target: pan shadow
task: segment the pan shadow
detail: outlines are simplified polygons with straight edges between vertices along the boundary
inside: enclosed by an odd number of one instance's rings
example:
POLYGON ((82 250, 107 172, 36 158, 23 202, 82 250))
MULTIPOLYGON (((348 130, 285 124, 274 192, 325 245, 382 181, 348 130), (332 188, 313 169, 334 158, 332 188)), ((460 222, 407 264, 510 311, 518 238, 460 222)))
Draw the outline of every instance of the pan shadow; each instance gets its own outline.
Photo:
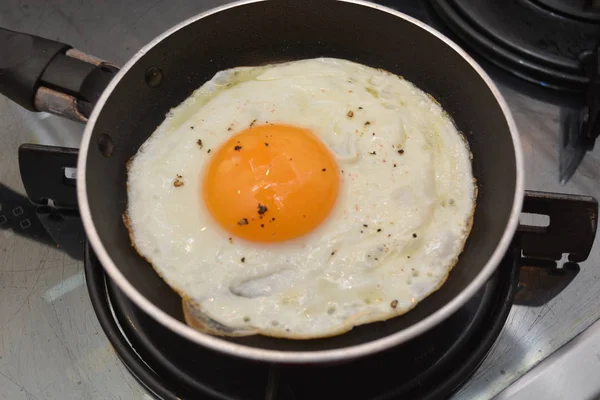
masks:
POLYGON ((6 244, 10 238, 15 235, 52 247, 59 248, 76 260, 83 260, 83 254, 85 239, 83 227, 77 211, 67 212, 63 210, 59 213, 54 211, 49 207, 34 205, 28 198, 0 183, 0 237, 6 244))

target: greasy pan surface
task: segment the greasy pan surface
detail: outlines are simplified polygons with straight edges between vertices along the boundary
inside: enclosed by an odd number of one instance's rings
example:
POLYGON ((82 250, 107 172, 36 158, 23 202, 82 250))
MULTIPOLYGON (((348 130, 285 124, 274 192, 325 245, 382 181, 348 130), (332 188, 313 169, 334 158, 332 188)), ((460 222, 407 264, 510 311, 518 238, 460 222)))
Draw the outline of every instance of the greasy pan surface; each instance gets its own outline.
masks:
POLYGON ((82 216, 91 244, 110 275, 136 303, 168 327, 203 345, 249 358, 283 362, 306 362, 335 361, 382 350, 416 335, 448 316, 467 300, 489 277, 504 254, 516 227, 523 194, 522 163, 517 133, 503 100, 484 74, 465 53, 403 15, 365 3, 311 0, 299 1, 280 0, 264 2, 244 2, 192 18, 151 43, 126 65, 101 98, 88 123, 82 145, 78 169, 78 190, 82 216), (219 70, 244 65, 256 65, 320 56, 344 58, 401 75, 435 97, 453 118, 470 143, 479 193, 473 228, 463 253, 445 284, 407 314, 387 321, 357 327, 348 333, 333 338, 299 341, 262 337, 216 338, 198 333, 184 325, 180 298, 131 247, 128 233, 121 218, 126 206, 126 163, 163 119, 168 110, 181 102, 219 70), (145 82, 146 71, 154 65, 163 71, 162 81, 154 89, 145 82), (109 135, 115 145, 112 154, 107 158, 100 150, 101 135, 109 135))

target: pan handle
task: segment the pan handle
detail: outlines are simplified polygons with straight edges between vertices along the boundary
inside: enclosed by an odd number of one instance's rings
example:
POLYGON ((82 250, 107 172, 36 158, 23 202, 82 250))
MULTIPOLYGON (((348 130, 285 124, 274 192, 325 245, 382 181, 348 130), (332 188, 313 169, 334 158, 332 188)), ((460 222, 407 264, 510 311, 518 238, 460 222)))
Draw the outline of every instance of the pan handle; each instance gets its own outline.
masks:
POLYGON ((86 122, 98 98, 118 71, 116 66, 77 50, 66 44, 36 36, 0 28, 0 93, 28 110, 50 112, 80 122, 86 122))
MULTIPOLYGON (((593 197, 530 191, 526 191, 523 208, 524 213, 538 215, 537 225, 520 225, 517 237, 517 247, 521 253, 521 260, 519 290, 514 300, 514 304, 539 307, 545 304, 562 292, 578 274, 580 270, 578 263, 586 260, 592 249, 598 226, 598 202, 593 197), (539 215, 547 217, 543 223, 539 215), (565 260, 564 254, 568 255, 565 260)), ((534 223, 536 217, 532 217, 530 222, 534 223)))
POLYGON ((521 249, 524 257, 528 258, 555 261, 561 260, 564 253, 568 255, 568 262, 582 262, 586 260, 591 252, 596 235, 598 223, 598 201, 592 197, 587 196, 531 191, 526 191, 523 206, 523 213, 542 215, 549 217, 549 222, 543 226, 520 225, 518 229, 521 249))

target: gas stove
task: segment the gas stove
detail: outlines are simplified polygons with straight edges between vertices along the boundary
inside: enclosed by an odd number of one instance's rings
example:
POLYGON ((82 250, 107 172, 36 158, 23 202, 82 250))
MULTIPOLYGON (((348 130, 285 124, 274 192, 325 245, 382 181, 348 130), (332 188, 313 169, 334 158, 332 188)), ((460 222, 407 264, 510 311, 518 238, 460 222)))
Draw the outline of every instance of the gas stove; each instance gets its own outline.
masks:
MULTIPOLYGON (((183 350, 169 346, 173 339, 133 306, 105 276, 91 252, 86 252, 85 239, 75 209, 57 214, 51 204, 33 205, 27 198, 37 199, 72 195, 74 157, 83 126, 43 114, 29 114, 0 97, 0 115, 5 122, 0 139, 0 321, 0 392, 8 398, 41 399, 122 398, 187 397, 182 388, 196 390, 200 378, 181 362, 183 350), (68 148, 46 152, 35 146, 22 147, 18 157, 19 145, 26 142, 68 148), (67 167, 59 182, 52 182, 49 170, 67 167), (166 362, 159 359, 170 353, 166 362)), ((557 376, 552 373, 558 368, 563 379, 572 371, 574 376, 598 376, 598 344, 590 333, 600 330, 600 287, 600 240, 596 236, 594 249, 587 260, 577 265, 568 262, 550 263, 527 259, 518 279, 514 262, 520 254, 510 255, 493 279, 472 303, 466 318, 452 317, 445 326, 447 339, 443 344, 431 336, 414 345, 423 352, 390 353, 357 367, 345 366, 344 376, 365 375, 364 385, 345 387, 361 397, 385 396, 368 390, 369 383, 378 382, 388 399, 405 392, 414 397, 451 395, 458 399, 549 395, 539 391, 539 377, 550 376, 555 384, 557 376), (376 380, 367 374, 379 365, 387 372, 376 380)), ((510 106, 521 134, 526 160, 527 189, 600 197, 600 149, 589 152, 567 185, 559 184, 560 114, 582 107, 581 93, 549 90, 519 77, 491 58, 484 58, 431 7, 420 1, 380 1, 435 26, 470 50, 496 82, 510 106)), ((120 64, 157 34, 184 19, 224 1, 180 1, 175 8, 169 1, 133 1, 124 6, 117 2, 91 3, 86 7, 63 1, 60 6, 30 4, 10 0, 0 3, 0 26, 56 38, 120 64)), ((229 383, 216 389, 217 394, 235 387, 234 398, 319 398, 328 395, 327 381, 318 376, 340 372, 300 371, 244 364, 208 353, 193 353, 214 367, 213 375, 228 374, 229 383), (261 382, 258 386, 244 387, 241 377, 261 382)), ((570 387, 569 398, 588 398, 600 393, 600 387, 589 386, 598 380, 582 379, 576 389, 570 387)), ((564 236, 564 230, 550 246, 570 252, 566 242, 576 246, 586 238, 564 236)), ((522 222, 531 225, 545 225, 538 215, 524 215, 522 222)), ((556 398, 561 398, 559 385, 552 386, 556 398)), ((585 203, 572 206, 585 214, 585 203)))

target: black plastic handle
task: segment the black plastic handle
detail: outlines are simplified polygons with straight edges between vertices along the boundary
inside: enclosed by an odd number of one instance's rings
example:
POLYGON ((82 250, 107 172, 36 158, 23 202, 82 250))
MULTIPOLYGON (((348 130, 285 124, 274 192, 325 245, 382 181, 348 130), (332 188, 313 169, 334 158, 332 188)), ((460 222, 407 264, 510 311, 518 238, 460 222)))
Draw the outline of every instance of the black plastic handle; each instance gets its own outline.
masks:
POLYGON ((519 285, 519 290, 514 299, 514 304, 538 307, 545 304, 560 294, 579 273, 580 267, 577 263, 586 260, 592 249, 598 226, 598 203, 596 199, 586 196, 542 192, 526 191, 522 212, 549 216, 549 223, 545 226, 537 226, 521 225, 516 236, 517 247, 522 252, 519 285), (568 261, 561 264, 564 254, 568 254, 568 261))
POLYGON ((0 93, 30 111, 46 111, 81 122, 86 121, 101 94, 118 71, 116 66, 71 48, 71 46, 58 42, 27 34, 12 31, 0 28, 0 93))
POLYGON ((28 110, 35 111, 35 97, 39 82, 44 72, 52 60, 59 54, 63 54, 72 47, 62 43, 28 34, 16 32, 0 28, 0 93, 28 110))
POLYGON ((598 224, 598 201, 592 197, 586 196, 530 191, 526 191, 523 206, 523 212, 548 216, 550 220, 548 226, 537 226, 519 225, 520 247, 525 258, 556 261, 561 260, 563 254, 568 254, 569 262, 582 262, 587 259, 592 249, 596 235, 598 224))

